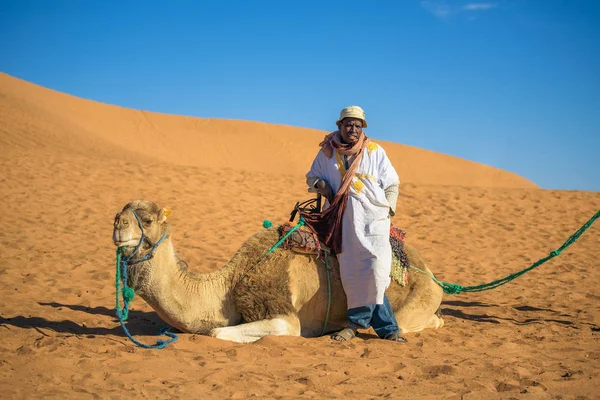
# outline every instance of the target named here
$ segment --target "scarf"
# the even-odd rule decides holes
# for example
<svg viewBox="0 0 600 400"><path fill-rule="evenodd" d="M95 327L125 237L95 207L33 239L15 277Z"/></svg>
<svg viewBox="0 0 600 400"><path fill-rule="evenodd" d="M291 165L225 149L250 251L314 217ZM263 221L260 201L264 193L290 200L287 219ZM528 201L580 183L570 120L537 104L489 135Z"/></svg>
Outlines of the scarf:
<svg viewBox="0 0 600 400"><path fill-rule="evenodd" d="M339 188L333 199L328 199L331 206L319 213L308 213L300 210L300 214L304 219L306 223L317 235L320 241L328 247L336 254L342 253L342 218L346 207L350 185L360 163L365 148L369 142L369 138L362 131L359 138L356 142L347 144L342 142L341 134L338 130L327 135L320 144L323 152L328 158L332 158L335 151L347 156L355 156L354 160L346 172Z"/></svg>

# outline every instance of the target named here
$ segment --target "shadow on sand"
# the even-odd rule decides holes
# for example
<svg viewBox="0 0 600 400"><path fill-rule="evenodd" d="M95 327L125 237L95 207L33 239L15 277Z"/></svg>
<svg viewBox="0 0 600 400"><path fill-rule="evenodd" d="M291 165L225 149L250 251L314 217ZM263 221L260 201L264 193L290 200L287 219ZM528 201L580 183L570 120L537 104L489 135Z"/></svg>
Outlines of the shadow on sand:
<svg viewBox="0 0 600 400"><path fill-rule="evenodd" d="M523 319L510 317L503 317L486 313L488 312L477 313L478 308L488 309L493 308L497 308L499 312L503 312L499 305L479 302L451 301L443 301L441 310L442 315L449 316L460 319L484 323L490 323L499 324L505 321L518 325L550 323L555 323L579 329L571 315L561 313L551 309L528 306L514 306L509 309L515 310L524 317ZM580 325L589 325L593 331L598 331L597 325L586 323L577 323Z"/></svg>
<svg viewBox="0 0 600 400"><path fill-rule="evenodd" d="M53 302L51 303L38 303L39 305L57 308L67 308L75 311L79 311L94 315L101 315L113 317L114 326L109 328L105 327L89 327L71 320L53 321L42 317L34 316L27 317L23 316L17 316L8 318L0 317L0 326L10 326L34 329L43 335L48 336L41 328L63 334L90 336L101 335L112 335L125 337L123 330L118 321L115 314L115 310L104 307L87 307L79 305L72 305ZM156 313L131 310L126 324L127 328L133 336L140 335L156 335L159 328L165 327L165 323L160 319Z"/></svg>

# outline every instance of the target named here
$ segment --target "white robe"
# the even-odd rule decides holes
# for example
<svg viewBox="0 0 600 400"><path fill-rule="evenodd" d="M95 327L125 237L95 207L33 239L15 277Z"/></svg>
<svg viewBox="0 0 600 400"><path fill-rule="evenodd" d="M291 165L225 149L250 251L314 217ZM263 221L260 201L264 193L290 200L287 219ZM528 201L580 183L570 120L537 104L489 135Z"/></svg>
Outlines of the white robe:
<svg viewBox="0 0 600 400"><path fill-rule="evenodd" d="M371 141L365 150L350 187L347 206L342 219L342 252L337 255L340 266L341 280L348 299L347 309L368 305L383 304L385 291L390 283L390 272L392 260L392 253L389 240L390 222L390 209L384 190L390 186L399 183L399 177L383 149ZM306 176L319 178L327 181L335 193L339 188L346 169L341 155L337 151L331 159L320 150ZM330 206L326 202L325 207Z"/></svg>

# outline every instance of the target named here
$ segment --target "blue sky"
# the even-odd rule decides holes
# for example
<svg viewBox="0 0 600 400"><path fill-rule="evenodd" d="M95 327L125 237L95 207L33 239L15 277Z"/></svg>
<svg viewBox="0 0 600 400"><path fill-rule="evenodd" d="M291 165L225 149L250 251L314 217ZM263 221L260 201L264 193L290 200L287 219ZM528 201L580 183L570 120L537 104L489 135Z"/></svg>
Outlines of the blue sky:
<svg viewBox="0 0 600 400"><path fill-rule="evenodd" d="M548 189L600 191L600 0L392 1L162 1L52 1L0 0L0 71L63 92L116 105L159 112L202 117L254 120L333 131L340 109L351 104L361 105L367 113L369 136L449 154L515 172Z"/></svg>

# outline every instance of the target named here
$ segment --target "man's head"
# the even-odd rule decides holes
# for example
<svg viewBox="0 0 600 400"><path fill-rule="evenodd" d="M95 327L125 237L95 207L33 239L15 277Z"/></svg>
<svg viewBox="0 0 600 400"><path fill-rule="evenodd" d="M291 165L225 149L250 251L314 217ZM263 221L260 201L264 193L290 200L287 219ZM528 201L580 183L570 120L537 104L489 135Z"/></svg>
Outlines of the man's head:
<svg viewBox="0 0 600 400"><path fill-rule="evenodd" d="M362 132L362 129L367 127L366 117L364 111L359 106L350 106L343 109L340 114L340 118L336 122L341 134L343 140L347 143L354 143L359 139Z"/></svg>

